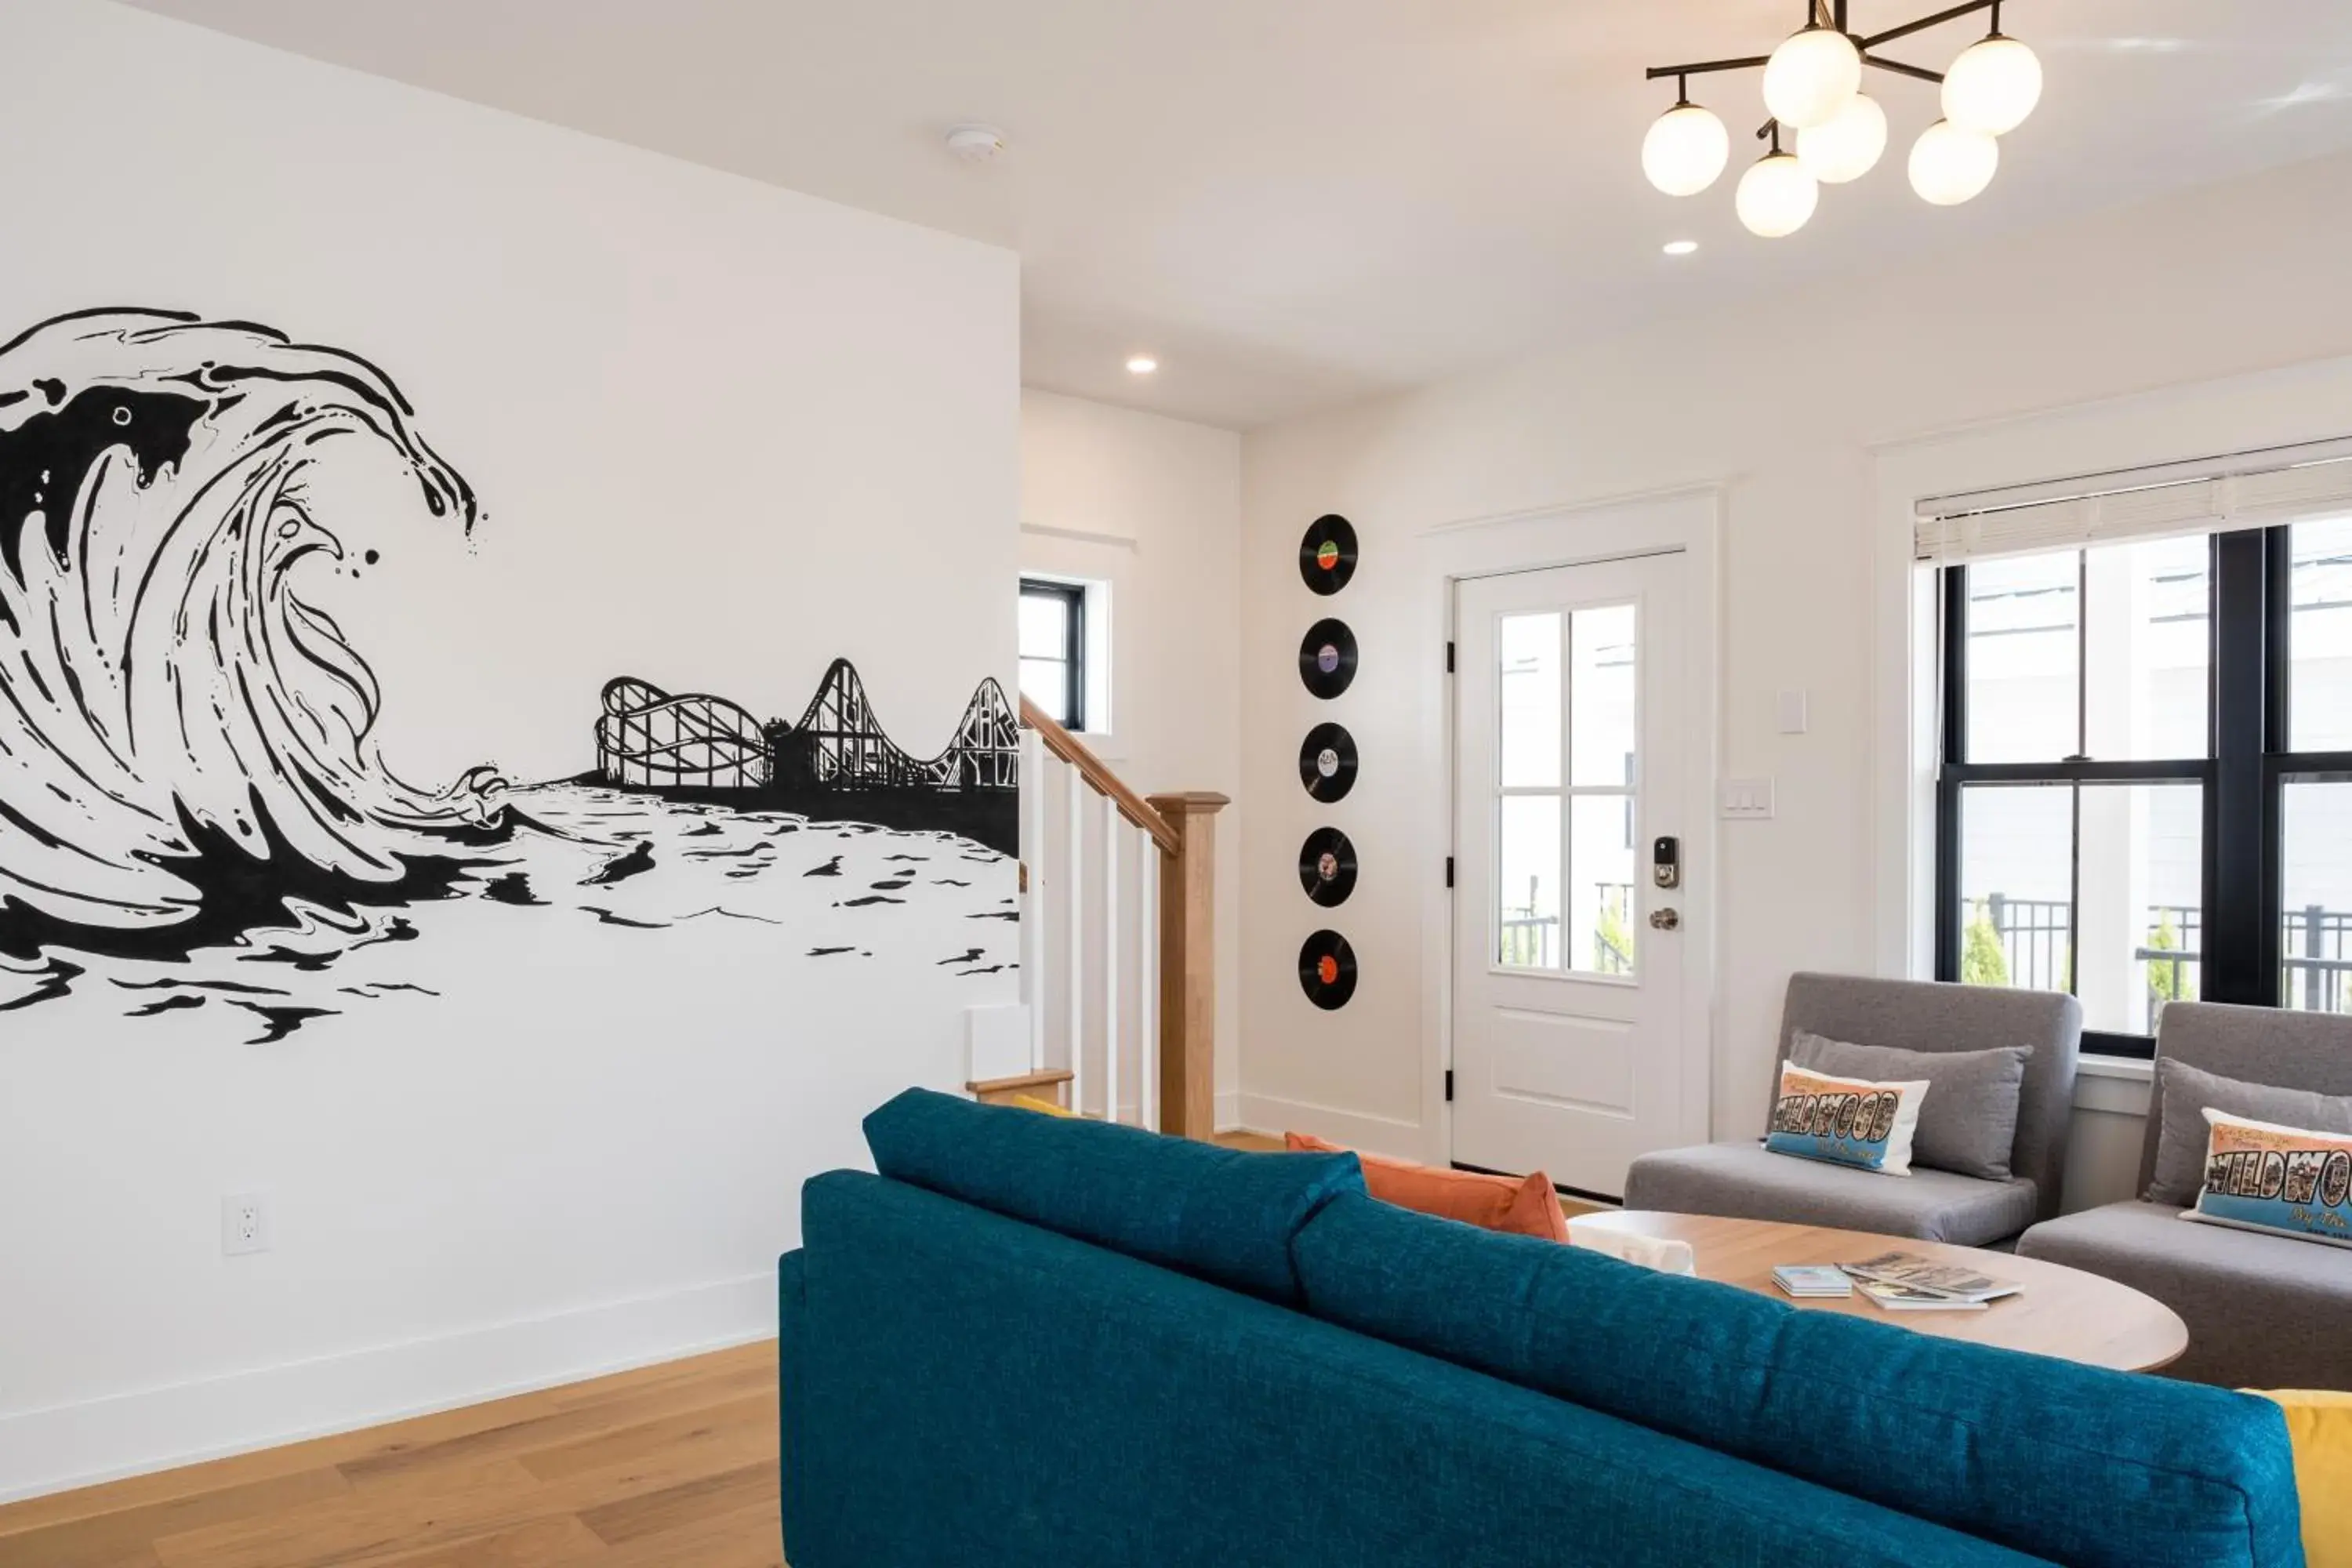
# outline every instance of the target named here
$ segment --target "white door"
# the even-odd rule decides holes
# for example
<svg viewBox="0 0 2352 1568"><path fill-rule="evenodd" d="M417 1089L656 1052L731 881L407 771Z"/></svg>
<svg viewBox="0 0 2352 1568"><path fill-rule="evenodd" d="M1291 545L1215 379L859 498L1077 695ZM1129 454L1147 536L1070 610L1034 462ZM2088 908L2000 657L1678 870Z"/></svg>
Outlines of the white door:
<svg viewBox="0 0 2352 1568"><path fill-rule="evenodd" d="M1661 886L1661 841L1683 842L1684 555L1672 553L1460 581L1456 589L1454 984L1453 988L1454 1158L1460 1163L1514 1173L1543 1169L1555 1183L1597 1195L1621 1195L1626 1165L1641 1152L1685 1142L1685 1085L1682 890Z"/></svg>

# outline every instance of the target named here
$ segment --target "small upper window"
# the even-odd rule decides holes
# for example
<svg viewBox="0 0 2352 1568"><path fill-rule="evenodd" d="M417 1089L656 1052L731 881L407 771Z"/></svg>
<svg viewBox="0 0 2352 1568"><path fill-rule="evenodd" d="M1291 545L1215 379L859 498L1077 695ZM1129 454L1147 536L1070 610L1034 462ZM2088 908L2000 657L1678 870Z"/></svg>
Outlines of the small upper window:
<svg viewBox="0 0 2352 1568"><path fill-rule="evenodd" d="M1086 590L1082 584L1025 578L1021 581L1019 602L1019 671L1022 694L1072 732L1086 729Z"/></svg>

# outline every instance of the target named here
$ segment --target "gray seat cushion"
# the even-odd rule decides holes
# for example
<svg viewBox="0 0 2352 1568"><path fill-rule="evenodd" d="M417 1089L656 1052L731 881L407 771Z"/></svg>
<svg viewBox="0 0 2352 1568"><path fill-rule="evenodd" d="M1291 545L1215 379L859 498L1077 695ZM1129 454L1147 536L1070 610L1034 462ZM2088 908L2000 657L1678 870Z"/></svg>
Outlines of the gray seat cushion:
<svg viewBox="0 0 2352 1568"><path fill-rule="evenodd" d="M2178 1377L2235 1387L2352 1389L2352 1250L2182 1221L2178 1208L2137 1202L2111 1205L2033 1226L2019 1243L2018 1254L2077 1268L2137 1289L2179 1312L2190 1331L2190 1350L2168 1372Z"/></svg>
<svg viewBox="0 0 2352 1568"><path fill-rule="evenodd" d="M2000 1184L1929 1169L1895 1177L1775 1153L1751 1142L1723 1142L1647 1154L1634 1161L1626 1177L1625 1207L1812 1225L1970 1246L1988 1245L2014 1236L2033 1222L2038 1208L2034 1184L2021 1179Z"/></svg>

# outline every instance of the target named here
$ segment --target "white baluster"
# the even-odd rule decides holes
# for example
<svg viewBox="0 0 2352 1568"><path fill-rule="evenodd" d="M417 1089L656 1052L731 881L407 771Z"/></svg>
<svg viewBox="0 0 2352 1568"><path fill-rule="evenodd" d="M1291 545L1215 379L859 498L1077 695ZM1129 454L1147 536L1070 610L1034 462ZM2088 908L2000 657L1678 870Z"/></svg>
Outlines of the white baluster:
<svg viewBox="0 0 2352 1568"><path fill-rule="evenodd" d="M1103 957L1103 1005L1105 1120L1114 1122L1120 1121L1119 1086L1122 1047L1119 1010L1119 973L1123 957L1119 945L1119 844L1124 825L1115 800L1105 795L1100 797L1104 857L1102 889L1104 910L1102 928Z"/></svg>
<svg viewBox="0 0 2352 1568"><path fill-rule="evenodd" d="M1083 1114L1086 1108L1085 942L1083 858L1084 805L1087 788L1076 769L1066 769L1068 780L1066 868L1064 884L1066 924L1067 1008L1071 1110Z"/></svg>
<svg viewBox="0 0 2352 1568"><path fill-rule="evenodd" d="M1160 1131L1160 839L1136 829L1136 1109L1149 1130Z"/></svg>
<svg viewBox="0 0 2352 1568"><path fill-rule="evenodd" d="M1022 894L1020 946L1021 994L1028 1005L1031 1071L1041 1070L1045 1065L1046 1037L1043 971L1044 925L1045 784L1047 755L1041 737L1034 730L1021 731L1020 803L1023 821L1019 845L1028 882Z"/></svg>

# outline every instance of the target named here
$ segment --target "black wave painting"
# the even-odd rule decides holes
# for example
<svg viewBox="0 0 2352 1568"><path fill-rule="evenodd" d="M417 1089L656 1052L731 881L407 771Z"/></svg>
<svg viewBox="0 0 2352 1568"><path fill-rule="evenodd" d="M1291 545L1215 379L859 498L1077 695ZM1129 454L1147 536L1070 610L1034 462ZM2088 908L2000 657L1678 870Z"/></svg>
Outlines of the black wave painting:
<svg viewBox="0 0 2352 1568"><path fill-rule="evenodd" d="M909 838L946 871L1013 853L1018 737L1001 691L983 682L947 750L927 762L908 757L879 729L854 668L837 660L798 724L755 722L737 705L621 680L606 686L593 770L574 779L520 785L486 765L433 783L406 778L385 763L375 736L385 700L374 669L314 591L323 582L366 577L407 528L473 533L483 519L474 490L416 432L414 409L383 371L345 350L300 343L263 325L121 308L56 317L0 347L0 1012L55 1001L100 983L123 994L123 1016L184 1018L210 1005L245 1008L272 1039L364 1000L435 994L425 959L412 975L338 972L430 945L407 915L439 902L477 899L521 919L572 917L606 928L659 931L705 918L794 924L803 905L833 921L865 903L812 894L803 874L875 833ZM391 464L415 489L406 519L369 517L364 533L334 514L342 470ZM907 889L869 893L871 904L901 903L924 888L967 889L970 878L908 876ZM880 942L865 935L826 947L868 955ZM960 918L994 921L998 898Z"/></svg>

